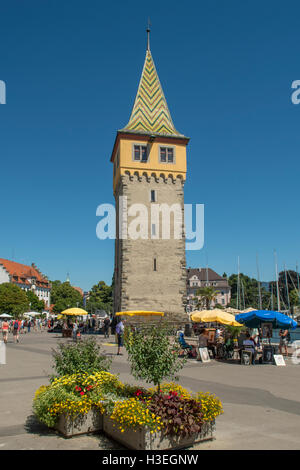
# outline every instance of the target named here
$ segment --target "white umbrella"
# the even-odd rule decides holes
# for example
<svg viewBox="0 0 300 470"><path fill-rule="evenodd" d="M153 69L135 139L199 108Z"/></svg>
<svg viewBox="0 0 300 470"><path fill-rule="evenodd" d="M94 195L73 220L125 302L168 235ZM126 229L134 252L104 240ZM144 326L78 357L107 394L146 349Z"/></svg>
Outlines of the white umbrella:
<svg viewBox="0 0 300 470"><path fill-rule="evenodd" d="M8 314L4 314L6 313L2 314L1 313L0 318L12 318L12 316Z"/></svg>
<svg viewBox="0 0 300 470"><path fill-rule="evenodd" d="M34 316L40 316L41 314L40 312L36 312L32 311L33 312L26 312L26 315L29 316L33 317Z"/></svg>

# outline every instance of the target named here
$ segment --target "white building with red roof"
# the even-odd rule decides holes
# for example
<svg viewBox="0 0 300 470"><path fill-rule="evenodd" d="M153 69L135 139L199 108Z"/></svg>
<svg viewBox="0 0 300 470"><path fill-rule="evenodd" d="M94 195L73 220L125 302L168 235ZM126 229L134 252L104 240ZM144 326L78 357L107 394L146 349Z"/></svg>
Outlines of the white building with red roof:
<svg viewBox="0 0 300 470"><path fill-rule="evenodd" d="M0 284L9 282L19 286L26 291L32 291L39 299L44 301L46 307L50 307L50 303L51 285L47 277L41 273L34 263L30 266L25 265L12 261L0 258Z"/></svg>

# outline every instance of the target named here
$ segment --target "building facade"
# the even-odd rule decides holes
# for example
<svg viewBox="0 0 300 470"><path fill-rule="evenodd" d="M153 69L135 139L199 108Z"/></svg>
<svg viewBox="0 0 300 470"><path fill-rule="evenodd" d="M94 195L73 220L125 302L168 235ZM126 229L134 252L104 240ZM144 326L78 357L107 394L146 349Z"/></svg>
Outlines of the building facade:
<svg viewBox="0 0 300 470"><path fill-rule="evenodd" d="M215 299L211 304L211 308L218 304L225 307L230 303L231 297L231 289L226 278L220 276L216 272L209 268L187 268L187 298L188 304L191 310L195 306L196 302L194 299L197 298L196 293L198 289L206 287L210 287L215 290L217 295Z"/></svg>
<svg viewBox="0 0 300 470"><path fill-rule="evenodd" d="M12 261L0 258L0 284L8 282L12 283L27 291L32 291L39 299L44 301L46 307L50 307L50 303L51 285L47 277L40 272L34 263L30 266L25 265Z"/></svg>
<svg viewBox="0 0 300 470"><path fill-rule="evenodd" d="M169 312L173 314L183 315L185 311L186 293L186 274L184 224L184 186L186 175L186 149L189 139L175 129L150 51L148 31L148 45L143 70L129 123L117 133L111 158L113 165L113 188L116 205L116 220L114 304L114 311L139 310L151 310ZM170 226L164 225L168 218Z"/></svg>

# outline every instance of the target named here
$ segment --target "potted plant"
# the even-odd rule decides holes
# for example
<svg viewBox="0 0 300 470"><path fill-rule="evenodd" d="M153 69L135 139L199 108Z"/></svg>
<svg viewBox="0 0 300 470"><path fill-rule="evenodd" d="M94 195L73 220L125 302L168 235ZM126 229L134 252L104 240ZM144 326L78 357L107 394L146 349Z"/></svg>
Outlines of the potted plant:
<svg viewBox="0 0 300 470"><path fill-rule="evenodd" d="M157 450L176 449L190 446L196 443L215 438L215 418L223 412L220 400L211 394L200 392L195 396L179 386L172 383L163 385L160 389L149 389L145 394L142 390L136 392L135 396L115 403L111 416L104 414L103 427L105 433L130 449L143 450Z"/></svg>

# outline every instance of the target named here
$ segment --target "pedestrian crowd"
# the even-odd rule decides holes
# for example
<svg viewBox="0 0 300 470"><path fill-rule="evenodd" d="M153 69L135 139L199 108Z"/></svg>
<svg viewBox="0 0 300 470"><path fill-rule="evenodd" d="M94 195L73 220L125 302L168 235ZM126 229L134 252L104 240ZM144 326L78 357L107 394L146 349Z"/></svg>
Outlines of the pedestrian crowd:
<svg viewBox="0 0 300 470"><path fill-rule="evenodd" d="M47 321L42 319L4 319L0 321L0 331L2 331L2 335L4 343L8 343L9 334L12 334L14 343L19 343L20 334L24 334L29 333L32 331L37 332L43 332L47 325Z"/></svg>

